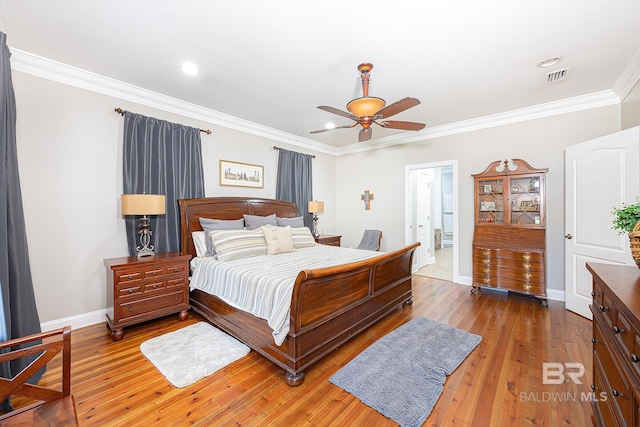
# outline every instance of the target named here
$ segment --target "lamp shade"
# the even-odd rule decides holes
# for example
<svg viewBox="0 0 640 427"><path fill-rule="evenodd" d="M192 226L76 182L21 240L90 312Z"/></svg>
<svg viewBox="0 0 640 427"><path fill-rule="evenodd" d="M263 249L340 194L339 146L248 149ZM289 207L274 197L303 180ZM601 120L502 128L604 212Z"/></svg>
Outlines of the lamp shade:
<svg viewBox="0 0 640 427"><path fill-rule="evenodd" d="M158 215L165 214L166 204L165 199L165 195L143 194L123 194L121 197L121 204L122 206L121 211L122 215Z"/></svg>
<svg viewBox="0 0 640 427"><path fill-rule="evenodd" d="M311 213L323 213L324 211L324 202L322 201L309 201L308 204L308 211Z"/></svg>
<svg viewBox="0 0 640 427"><path fill-rule="evenodd" d="M357 98L351 101L347 104L347 109L354 115L361 118L367 116L371 117L375 115L378 111L384 107L386 103L383 99L375 97L360 97L362 98Z"/></svg>

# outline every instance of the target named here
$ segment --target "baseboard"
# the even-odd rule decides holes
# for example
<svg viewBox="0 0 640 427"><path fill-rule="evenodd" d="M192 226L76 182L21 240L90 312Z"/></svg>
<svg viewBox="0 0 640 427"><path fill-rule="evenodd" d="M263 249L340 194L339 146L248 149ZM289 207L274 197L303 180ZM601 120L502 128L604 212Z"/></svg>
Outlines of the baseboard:
<svg viewBox="0 0 640 427"><path fill-rule="evenodd" d="M90 312L55 320L41 323L41 331L47 331L57 329L66 326L71 326L72 330L100 323L105 322L106 309L102 309L96 311Z"/></svg>
<svg viewBox="0 0 640 427"><path fill-rule="evenodd" d="M547 289L547 298L550 300L560 301L564 302L565 300L565 291L563 291L552 289Z"/></svg>

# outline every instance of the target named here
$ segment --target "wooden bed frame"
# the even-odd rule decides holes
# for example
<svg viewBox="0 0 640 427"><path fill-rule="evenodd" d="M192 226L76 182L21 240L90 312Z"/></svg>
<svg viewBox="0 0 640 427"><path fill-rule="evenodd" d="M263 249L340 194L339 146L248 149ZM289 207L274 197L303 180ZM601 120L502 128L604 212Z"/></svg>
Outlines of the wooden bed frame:
<svg viewBox="0 0 640 427"><path fill-rule="evenodd" d="M244 343L286 371L286 382L293 387L303 383L305 370L397 307L412 303L411 270L413 253L419 242L402 249L384 254L376 258L334 267L301 271L298 275L294 286L290 312L290 330L282 345L276 346L271 330L266 321L229 305L220 299L199 290L190 291L190 303L193 310L218 327ZM265 216L275 213L278 217L289 218L299 216L296 203L268 199L233 197L213 197L178 200L181 217L181 253L196 256L191 232L202 230L199 217L231 220L242 218L244 214Z"/></svg>

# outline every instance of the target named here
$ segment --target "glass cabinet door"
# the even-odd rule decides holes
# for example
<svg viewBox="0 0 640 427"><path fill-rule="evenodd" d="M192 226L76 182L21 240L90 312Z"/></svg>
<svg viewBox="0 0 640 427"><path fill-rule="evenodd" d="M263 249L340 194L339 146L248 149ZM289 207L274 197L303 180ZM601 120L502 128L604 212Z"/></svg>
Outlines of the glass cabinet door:
<svg viewBox="0 0 640 427"><path fill-rule="evenodd" d="M510 220L510 225L537 225L541 224L541 179L541 175L525 175L510 178L509 199L511 213Z"/></svg>
<svg viewBox="0 0 640 427"><path fill-rule="evenodd" d="M504 186L505 178L488 178L490 179L478 180L478 187L476 190L478 206L476 206L478 223L487 224L491 223L504 224L505 219L504 214L504 194L505 190Z"/></svg>

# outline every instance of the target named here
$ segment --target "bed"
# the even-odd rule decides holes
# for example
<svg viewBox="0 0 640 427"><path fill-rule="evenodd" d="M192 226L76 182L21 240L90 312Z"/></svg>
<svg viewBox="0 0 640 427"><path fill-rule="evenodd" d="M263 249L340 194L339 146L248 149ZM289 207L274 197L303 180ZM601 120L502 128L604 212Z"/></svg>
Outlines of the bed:
<svg viewBox="0 0 640 427"><path fill-rule="evenodd" d="M284 370L287 384L297 386L303 383L306 370L357 334L400 306L412 303L411 270L413 253L419 242L415 244L365 260L337 266L299 271L295 279L289 312L289 330L281 345L276 345L267 321L226 303L220 298L197 289L190 291L190 307L210 322L247 345ZM244 214L260 216L275 214L281 218L294 218L299 215L296 203L270 199L235 197L212 197L178 200L181 219L181 253L196 256L196 251L191 232L201 231L200 217L222 220L233 220L242 218Z"/></svg>

